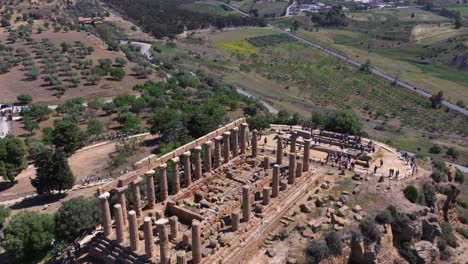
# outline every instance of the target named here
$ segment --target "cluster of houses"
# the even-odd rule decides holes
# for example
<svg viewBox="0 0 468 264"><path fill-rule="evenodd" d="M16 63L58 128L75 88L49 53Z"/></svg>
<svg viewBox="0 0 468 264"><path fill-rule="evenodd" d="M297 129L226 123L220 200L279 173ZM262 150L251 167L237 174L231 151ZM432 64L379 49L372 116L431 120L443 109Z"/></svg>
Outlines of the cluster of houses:
<svg viewBox="0 0 468 264"><path fill-rule="evenodd" d="M290 7L289 5L288 10L287 15L291 16L295 16L303 14L318 12L327 10L332 8L332 7L322 3L299 4L297 2L294 2Z"/></svg>

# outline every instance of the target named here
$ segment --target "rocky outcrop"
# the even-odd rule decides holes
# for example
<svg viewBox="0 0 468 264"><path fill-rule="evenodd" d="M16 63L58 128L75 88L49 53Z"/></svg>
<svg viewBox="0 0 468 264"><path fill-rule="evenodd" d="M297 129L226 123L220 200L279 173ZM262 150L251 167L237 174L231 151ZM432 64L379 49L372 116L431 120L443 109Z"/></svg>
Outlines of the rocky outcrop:
<svg viewBox="0 0 468 264"><path fill-rule="evenodd" d="M380 226L379 227L381 235L380 239L370 244L366 244L360 235L353 234L351 241L351 246L350 263L386 263L390 264L395 262L393 261L398 257L394 250L393 243L393 235L391 225L384 226L386 227Z"/></svg>
<svg viewBox="0 0 468 264"><path fill-rule="evenodd" d="M437 216L433 214L431 214L421 219L422 227L422 238L420 239L428 241L432 243L434 242L436 238L442 234L442 231L440 225L439 225Z"/></svg>
<svg viewBox="0 0 468 264"><path fill-rule="evenodd" d="M414 244L413 254L414 252L414 254L418 259L417 263L434 263L438 261L439 257L439 251L437 247L430 242L428 241L422 240Z"/></svg>
<svg viewBox="0 0 468 264"><path fill-rule="evenodd" d="M439 184L438 188L440 192L447 196L443 204L442 208L444 219L445 221L449 221L448 214L449 209L453 207L456 203L456 200L459 194L460 194L460 190L457 184L451 183L442 183L444 184Z"/></svg>

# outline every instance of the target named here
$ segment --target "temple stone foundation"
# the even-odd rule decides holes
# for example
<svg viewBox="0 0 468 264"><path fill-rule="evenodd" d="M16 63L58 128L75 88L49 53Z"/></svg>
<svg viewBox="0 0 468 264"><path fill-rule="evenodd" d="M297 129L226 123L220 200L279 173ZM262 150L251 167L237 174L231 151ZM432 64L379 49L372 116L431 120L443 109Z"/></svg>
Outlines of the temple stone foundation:
<svg viewBox="0 0 468 264"><path fill-rule="evenodd" d="M248 257L248 252L259 245L268 233L261 231L267 225L278 223L280 218L314 182L316 173L312 169L311 157L312 141L310 133L284 131L275 135L276 142L270 139L271 145L267 146L262 134L256 130L250 131L245 119L239 119L175 150L160 157L152 155L136 163L133 171L125 174L100 188L98 197L101 201L102 215L102 230L94 239L91 245L91 256L103 263L194 263L238 263ZM113 208L114 219L112 219L109 204L109 196L115 193L119 201ZM145 180L146 195L140 196L140 183ZM125 197L126 192L132 195L132 203L128 205ZM285 149L287 142L291 145L289 149Z"/></svg>

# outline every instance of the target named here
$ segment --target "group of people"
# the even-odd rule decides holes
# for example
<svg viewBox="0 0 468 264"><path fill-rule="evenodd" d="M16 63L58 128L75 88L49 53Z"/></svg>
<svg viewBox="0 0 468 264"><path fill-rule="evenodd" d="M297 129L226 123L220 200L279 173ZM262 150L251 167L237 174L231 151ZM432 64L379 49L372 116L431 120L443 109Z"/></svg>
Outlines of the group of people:
<svg viewBox="0 0 468 264"><path fill-rule="evenodd" d="M102 180L102 177L100 176L94 176L90 177L86 177L81 179L80 181L82 186L89 185L91 183L93 183L98 182Z"/></svg>

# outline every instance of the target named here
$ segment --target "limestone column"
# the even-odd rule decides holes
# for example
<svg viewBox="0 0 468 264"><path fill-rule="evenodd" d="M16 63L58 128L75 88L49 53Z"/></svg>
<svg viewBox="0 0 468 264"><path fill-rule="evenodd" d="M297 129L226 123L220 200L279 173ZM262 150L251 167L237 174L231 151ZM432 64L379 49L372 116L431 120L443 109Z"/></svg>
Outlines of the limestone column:
<svg viewBox="0 0 468 264"><path fill-rule="evenodd" d="M241 154L245 154L246 153L247 139L247 131L248 125L247 123L243 123L242 125L241 123L240 136L240 152Z"/></svg>
<svg viewBox="0 0 468 264"><path fill-rule="evenodd" d="M212 162L211 151L211 147L212 141L209 141L204 144L204 151L205 149L204 158L205 172L210 173L212 168Z"/></svg>
<svg viewBox="0 0 468 264"><path fill-rule="evenodd" d="M179 251L178 253L177 251L176 259L176 263L179 264L187 264L186 253L185 251Z"/></svg>
<svg viewBox="0 0 468 264"><path fill-rule="evenodd" d="M160 255L161 263L164 264L169 264L170 262L170 254L169 241L167 229L166 225L168 221L168 220L163 218L156 221L156 225L158 230L160 243Z"/></svg>
<svg viewBox="0 0 468 264"><path fill-rule="evenodd" d="M281 135L278 135L277 141L276 156L276 164L282 164L283 156L283 137L282 139Z"/></svg>
<svg viewBox="0 0 468 264"><path fill-rule="evenodd" d="M263 166L265 171L269 170L270 166L270 162L268 157L266 156L265 155L263 162Z"/></svg>
<svg viewBox="0 0 468 264"><path fill-rule="evenodd" d="M116 238L119 243L123 243L125 242L124 229L124 224L123 220L124 218L122 214L122 208L120 204L115 204L114 207L114 213L116 229Z"/></svg>
<svg viewBox="0 0 468 264"><path fill-rule="evenodd" d="M309 171L310 167L309 165L310 163L310 150L312 139L304 139L304 148L303 165L303 171L305 172Z"/></svg>
<svg viewBox="0 0 468 264"><path fill-rule="evenodd" d="M262 201L263 205L268 205L270 201L270 196L271 188L269 187L265 187L263 188L262 197Z"/></svg>
<svg viewBox="0 0 468 264"><path fill-rule="evenodd" d="M223 149L224 163L228 163L230 159L230 140L231 134L230 132L226 132L224 133L223 134Z"/></svg>
<svg viewBox="0 0 468 264"><path fill-rule="evenodd" d="M179 235L178 234L179 229L178 218L177 216L173 216L169 218L170 230L170 235L171 239L177 239Z"/></svg>
<svg viewBox="0 0 468 264"><path fill-rule="evenodd" d="M296 178L298 178L302 176L303 172L303 163L301 162L297 162L296 165Z"/></svg>
<svg viewBox="0 0 468 264"><path fill-rule="evenodd" d="M200 264L202 259L202 257L201 250L202 252L201 243L201 223L197 220L193 220L192 223L192 264Z"/></svg>
<svg viewBox="0 0 468 264"><path fill-rule="evenodd" d="M290 149L290 153L295 153L296 151L296 144L297 136L297 132L292 132L292 133L290 137L290 144L291 142Z"/></svg>
<svg viewBox="0 0 468 264"><path fill-rule="evenodd" d="M183 154L184 171L184 175L185 187L190 187L192 181L191 170L191 166L190 155L191 155L190 151L188 151Z"/></svg>
<svg viewBox="0 0 468 264"><path fill-rule="evenodd" d="M140 217L142 214L142 209L140 193L140 184L142 180L141 177L139 177L131 183L132 194L133 200L133 208L135 211L137 215L137 217Z"/></svg>
<svg viewBox="0 0 468 264"><path fill-rule="evenodd" d="M219 136L215 138L215 150L214 148L215 156L215 168L219 168L221 165L221 142L222 138L223 137Z"/></svg>
<svg viewBox="0 0 468 264"><path fill-rule="evenodd" d="M250 219L250 211L251 211L250 207L250 203L249 194L250 188L248 185L244 185L242 191L243 191L242 202L242 206L243 220L244 222L248 222Z"/></svg>
<svg viewBox="0 0 468 264"><path fill-rule="evenodd" d="M127 185L116 189L118 198L118 201L121 206L121 209L123 218L123 222L126 227L128 224L127 217L126 201L125 192L128 188Z"/></svg>
<svg viewBox="0 0 468 264"><path fill-rule="evenodd" d="M172 193L173 195L177 194L180 190L180 186L179 169L179 157L174 157L176 158L171 159L172 167Z"/></svg>
<svg viewBox="0 0 468 264"><path fill-rule="evenodd" d="M251 144L252 148L252 156L253 158L257 157L258 151L258 132L255 128L252 132Z"/></svg>
<svg viewBox="0 0 468 264"><path fill-rule="evenodd" d="M231 215L231 227L233 232L237 231L239 228L239 220L240 222L239 216L239 212L235 211L237 212L232 212Z"/></svg>
<svg viewBox="0 0 468 264"><path fill-rule="evenodd" d="M233 156L234 158L238 156L239 152L238 142L239 134L239 129L240 128L236 127L231 130L232 132L232 150Z"/></svg>
<svg viewBox="0 0 468 264"><path fill-rule="evenodd" d="M279 171L279 165L277 164L276 163L273 167L272 187L272 193L271 197L275 198L278 197L279 193L279 184L280 180Z"/></svg>
<svg viewBox="0 0 468 264"><path fill-rule="evenodd" d="M288 184L293 184L295 183L296 171L296 155L293 153L292 152L289 156L289 169Z"/></svg>
<svg viewBox="0 0 468 264"><path fill-rule="evenodd" d="M112 235L112 222L108 199L111 195L107 192L100 195L99 198L101 200L102 216L102 228L103 226L104 235L109 239Z"/></svg>
<svg viewBox="0 0 468 264"><path fill-rule="evenodd" d="M144 220L144 230L145 248L146 258L148 259L152 259L155 255L155 250L154 246L153 233L152 221L150 217L145 217Z"/></svg>
<svg viewBox="0 0 468 264"><path fill-rule="evenodd" d="M194 148L194 156L195 176L195 180L199 180L202 176L202 167L201 156L201 152L202 148L199 146L198 146Z"/></svg>
<svg viewBox="0 0 468 264"><path fill-rule="evenodd" d="M135 252L139 250L139 242L138 229L138 225L136 216L136 212L132 210L128 212L129 233L130 240L130 244L131 250Z"/></svg>
<svg viewBox="0 0 468 264"><path fill-rule="evenodd" d="M148 200L147 204L147 208L149 209L153 209L155 207L156 201L154 185L154 175L155 171L153 170L151 170L145 173L146 178L147 192L147 200Z"/></svg>
<svg viewBox="0 0 468 264"><path fill-rule="evenodd" d="M160 191L161 201L165 202L168 197L168 191L167 172L167 165L165 162L163 165L162 163L159 167L160 175L159 173L160 180L160 184L159 182L160 187Z"/></svg>

